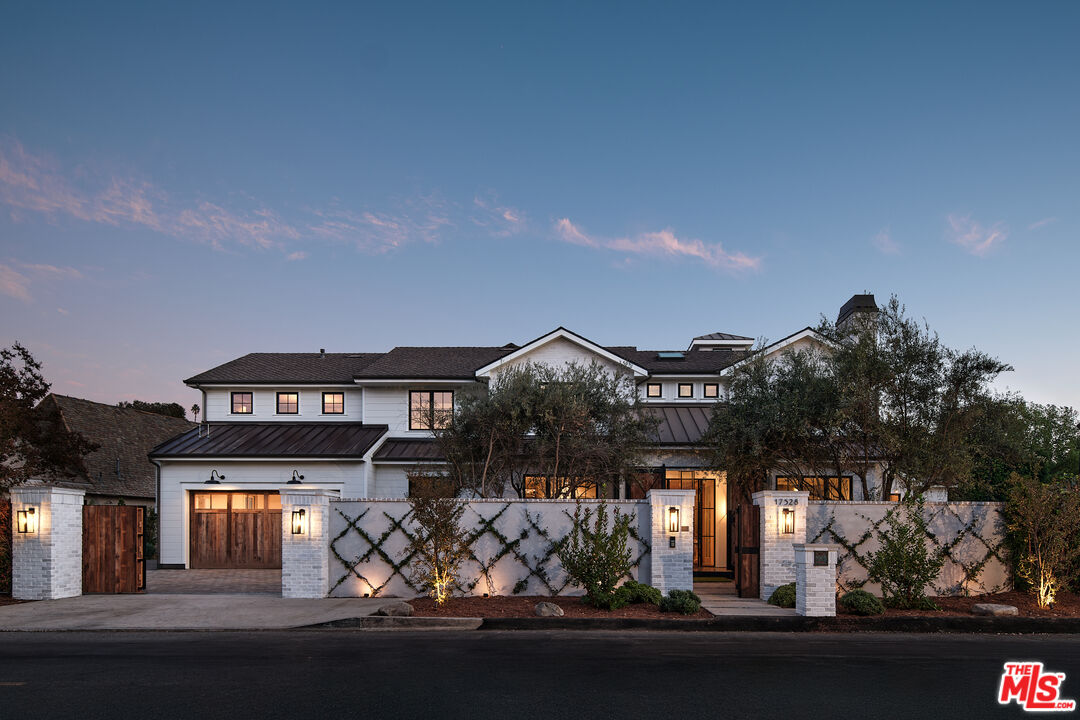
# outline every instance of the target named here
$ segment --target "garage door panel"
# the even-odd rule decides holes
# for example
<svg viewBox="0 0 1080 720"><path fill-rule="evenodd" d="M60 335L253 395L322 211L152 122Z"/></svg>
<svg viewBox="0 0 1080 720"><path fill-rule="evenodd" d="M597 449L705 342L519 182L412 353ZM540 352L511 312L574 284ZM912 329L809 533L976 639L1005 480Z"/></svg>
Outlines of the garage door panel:
<svg viewBox="0 0 1080 720"><path fill-rule="evenodd" d="M281 567L281 511L269 509L273 505L281 506L275 493L250 493L198 492L192 494L191 568L269 569Z"/></svg>

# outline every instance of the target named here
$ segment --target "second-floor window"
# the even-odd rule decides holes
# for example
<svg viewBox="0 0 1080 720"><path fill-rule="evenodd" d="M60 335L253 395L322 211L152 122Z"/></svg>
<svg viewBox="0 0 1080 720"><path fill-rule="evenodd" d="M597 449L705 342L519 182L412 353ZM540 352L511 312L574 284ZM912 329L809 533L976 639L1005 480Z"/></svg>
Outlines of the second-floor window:
<svg viewBox="0 0 1080 720"><path fill-rule="evenodd" d="M662 397L662 383L648 383L646 393L647 397L652 398L658 398Z"/></svg>
<svg viewBox="0 0 1080 720"><path fill-rule="evenodd" d="M708 398L715 399L719 397L719 383L705 383L703 386L703 397Z"/></svg>
<svg viewBox="0 0 1080 720"><path fill-rule="evenodd" d="M299 394L295 392L277 392L277 414L298 414L299 402Z"/></svg>
<svg viewBox="0 0 1080 720"><path fill-rule="evenodd" d="M448 427L452 419L453 407L453 391L410 391L409 430L434 430Z"/></svg>
<svg viewBox="0 0 1080 720"><path fill-rule="evenodd" d="M340 392L324 392L322 396L323 408L322 410L323 414L344 414L344 393Z"/></svg>
<svg viewBox="0 0 1080 720"><path fill-rule="evenodd" d="M692 383L678 383L678 397L683 398L691 398L694 396Z"/></svg>
<svg viewBox="0 0 1080 720"><path fill-rule="evenodd" d="M253 394L250 392L231 392L231 414L253 414Z"/></svg>

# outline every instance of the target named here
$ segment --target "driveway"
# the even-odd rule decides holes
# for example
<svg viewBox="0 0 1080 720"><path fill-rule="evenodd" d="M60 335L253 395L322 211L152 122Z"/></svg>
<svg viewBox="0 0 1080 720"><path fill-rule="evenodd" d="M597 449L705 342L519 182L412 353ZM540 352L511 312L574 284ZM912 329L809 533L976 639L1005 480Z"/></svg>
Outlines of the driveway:
<svg viewBox="0 0 1080 720"><path fill-rule="evenodd" d="M150 594L236 594L281 595L281 569L275 570L153 570L146 573L146 592Z"/></svg>

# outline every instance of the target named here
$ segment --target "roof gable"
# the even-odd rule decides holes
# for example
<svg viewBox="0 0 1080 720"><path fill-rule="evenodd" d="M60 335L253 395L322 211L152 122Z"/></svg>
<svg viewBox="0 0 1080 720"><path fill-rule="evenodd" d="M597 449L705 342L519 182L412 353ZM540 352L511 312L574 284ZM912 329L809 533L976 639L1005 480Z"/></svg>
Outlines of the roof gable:
<svg viewBox="0 0 1080 720"><path fill-rule="evenodd" d="M475 371L476 377L488 377L493 373L512 364L516 361L525 361L528 356L553 343L562 342L570 343L586 353L627 370L639 377L648 375L648 371L634 362L575 333L560 326L554 330L500 357Z"/></svg>

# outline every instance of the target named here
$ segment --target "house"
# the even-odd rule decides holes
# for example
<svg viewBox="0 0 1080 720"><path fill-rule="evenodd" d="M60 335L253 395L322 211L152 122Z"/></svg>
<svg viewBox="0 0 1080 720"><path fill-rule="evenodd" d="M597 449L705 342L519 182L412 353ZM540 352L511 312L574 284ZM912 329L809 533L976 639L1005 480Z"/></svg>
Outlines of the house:
<svg viewBox="0 0 1080 720"><path fill-rule="evenodd" d="M497 347L397 347L385 353L251 353L189 378L184 382L202 393L205 423L154 448L149 458L160 467L161 557L162 567L280 567L281 528L279 490L289 482L324 487L350 498L399 498L408 496L410 468L441 461L431 427L443 410L452 410L457 393L483 391L491 377L518 363L597 363L615 373L631 374L646 407L659 421L647 468L651 486L697 490L695 568L701 571L724 571L731 563L726 511L730 500L724 473L708 467L708 459L700 444L714 404L725 397L732 369L749 356L755 340L747 336L716 332L692 338L685 350L641 350L634 346L603 346L562 327L528 342ZM848 477L808 479L812 494L835 499L859 499L859 483ZM822 344L823 340L808 327L764 348L768 355ZM872 295L856 295L841 309L840 321L877 310ZM611 489L613 496L628 497L641 492L638 482ZM773 478L773 487L793 482L785 478Z"/></svg>
<svg viewBox="0 0 1080 720"><path fill-rule="evenodd" d="M163 441L194 428L195 424L183 419L51 393L38 404L35 411L44 422L59 423L68 430L79 434L98 447L84 457L85 473L64 475L51 475L36 481L58 486L85 490L87 504L115 504L121 501L125 504L154 507L156 499L156 469L146 458L148 452Z"/></svg>

